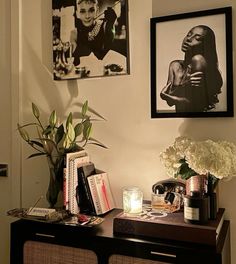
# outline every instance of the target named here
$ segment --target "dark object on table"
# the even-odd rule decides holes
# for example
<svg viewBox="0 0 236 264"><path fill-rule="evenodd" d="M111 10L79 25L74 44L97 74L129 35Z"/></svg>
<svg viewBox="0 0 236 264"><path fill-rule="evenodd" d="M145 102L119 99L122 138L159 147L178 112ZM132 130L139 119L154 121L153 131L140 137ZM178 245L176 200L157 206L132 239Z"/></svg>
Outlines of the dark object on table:
<svg viewBox="0 0 236 264"><path fill-rule="evenodd" d="M220 208L217 214L217 220L209 220L206 224L202 225L195 225L184 222L184 216L183 212L179 211L174 213L167 214L163 217L157 215L155 218L155 213L152 218L147 218L144 214L137 217L131 217L126 215L122 212L115 217L113 221L113 232L116 234L122 234L145 237L149 237L161 239L168 239L172 240L189 242L194 243L199 243L207 245L216 245L218 238L224 219L224 215L225 209ZM146 216L151 216L149 211Z"/></svg>
<svg viewBox="0 0 236 264"><path fill-rule="evenodd" d="M184 220L186 223L197 224L204 224L208 222L208 197L206 196L202 196L195 192L191 196L187 195L184 198Z"/></svg>

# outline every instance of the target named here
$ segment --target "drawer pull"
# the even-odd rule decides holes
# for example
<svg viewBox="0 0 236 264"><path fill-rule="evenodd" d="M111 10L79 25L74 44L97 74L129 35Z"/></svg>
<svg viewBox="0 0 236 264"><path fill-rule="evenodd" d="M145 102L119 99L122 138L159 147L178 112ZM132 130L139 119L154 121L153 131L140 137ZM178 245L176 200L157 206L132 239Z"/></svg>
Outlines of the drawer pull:
<svg viewBox="0 0 236 264"><path fill-rule="evenodd" d="M162 252L151 251L151 254L154 255L164 256L174 258L176 258L176 255L174 254L160 253Z"/></svg>
<svg viewBox="0 0 236 264"><path fill-rule="evenodd" d="M55 238L55 237L56 236L47 234L39 233L35 233L36 236L46 237Z"/></svg>

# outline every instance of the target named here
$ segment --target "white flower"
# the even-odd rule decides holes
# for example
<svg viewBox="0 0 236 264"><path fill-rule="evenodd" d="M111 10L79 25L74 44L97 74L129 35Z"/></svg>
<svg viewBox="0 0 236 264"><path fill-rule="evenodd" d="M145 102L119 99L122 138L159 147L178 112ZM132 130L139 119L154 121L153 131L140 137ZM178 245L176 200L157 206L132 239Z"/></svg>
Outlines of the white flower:
<svg viewBox="0 0 236 264"><path fill-rule="evenodd" d="M180 173L180 167L183 163L187 164L189 169L199 174L207 174L209 173L219 179L226 178L230 178L236 175L236 145L233 143L225 141L217 141L215 142L211 140L199 141L194 141L190 139L182 137L178 137L175 141L173 145L168 148L160 154L160 158L167 170L168 175L177 177Z"/></svg>

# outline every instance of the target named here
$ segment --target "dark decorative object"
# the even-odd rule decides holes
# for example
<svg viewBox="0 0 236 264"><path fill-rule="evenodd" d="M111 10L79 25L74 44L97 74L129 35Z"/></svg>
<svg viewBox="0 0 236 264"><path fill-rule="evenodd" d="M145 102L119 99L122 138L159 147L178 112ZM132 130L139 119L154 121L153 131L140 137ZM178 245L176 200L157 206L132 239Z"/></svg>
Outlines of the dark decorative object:
<svg viewBox="0 0 236 264"><path fill-rule="evenodd" d="M186 223L199 224L204 224L208 222L208 197L206 196L202 196L198 193L197 192L193 192L191 195L191 196L186 195L184 198L184 220Z"/></svg>
<svg viewBox="0 0 236 264"><path fill-rule="evenodd" d="M232 58L232 8L230 7L160 17L151 18L151 118L178 117L233 117L233 81Z"/></svg>
<svg viewBox="0 0 236 264"><path fill-rule="evenodd" d="M209 215L209 219L213 220L216 219L218 208L217 199L217 195L216 193L217 187L219 180L214 177L208 176L208 190L207 194L208 198L208 203L209 211L208 209Z"/></svg>

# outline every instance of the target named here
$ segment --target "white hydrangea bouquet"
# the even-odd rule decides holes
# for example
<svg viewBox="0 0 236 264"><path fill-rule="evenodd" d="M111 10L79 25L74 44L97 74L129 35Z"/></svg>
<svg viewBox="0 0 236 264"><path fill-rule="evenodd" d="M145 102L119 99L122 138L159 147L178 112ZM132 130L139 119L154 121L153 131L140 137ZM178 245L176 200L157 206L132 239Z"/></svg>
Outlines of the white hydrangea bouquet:
<svg viewBox="0 0 236 264"><path fill-rule="evenodd" d="M166 169L168 175L172 177L179 177L186 180L192 176L197 175L207 175L211 177L213 182L217 183L218 179L231 179L231 177L236 176L236 145L233 143L225 141L214 141L210 140L200 141L195 141L191 139L184 137L178 137L173 144L167 148L164 152L160 153L160 158Z"/></svg>

